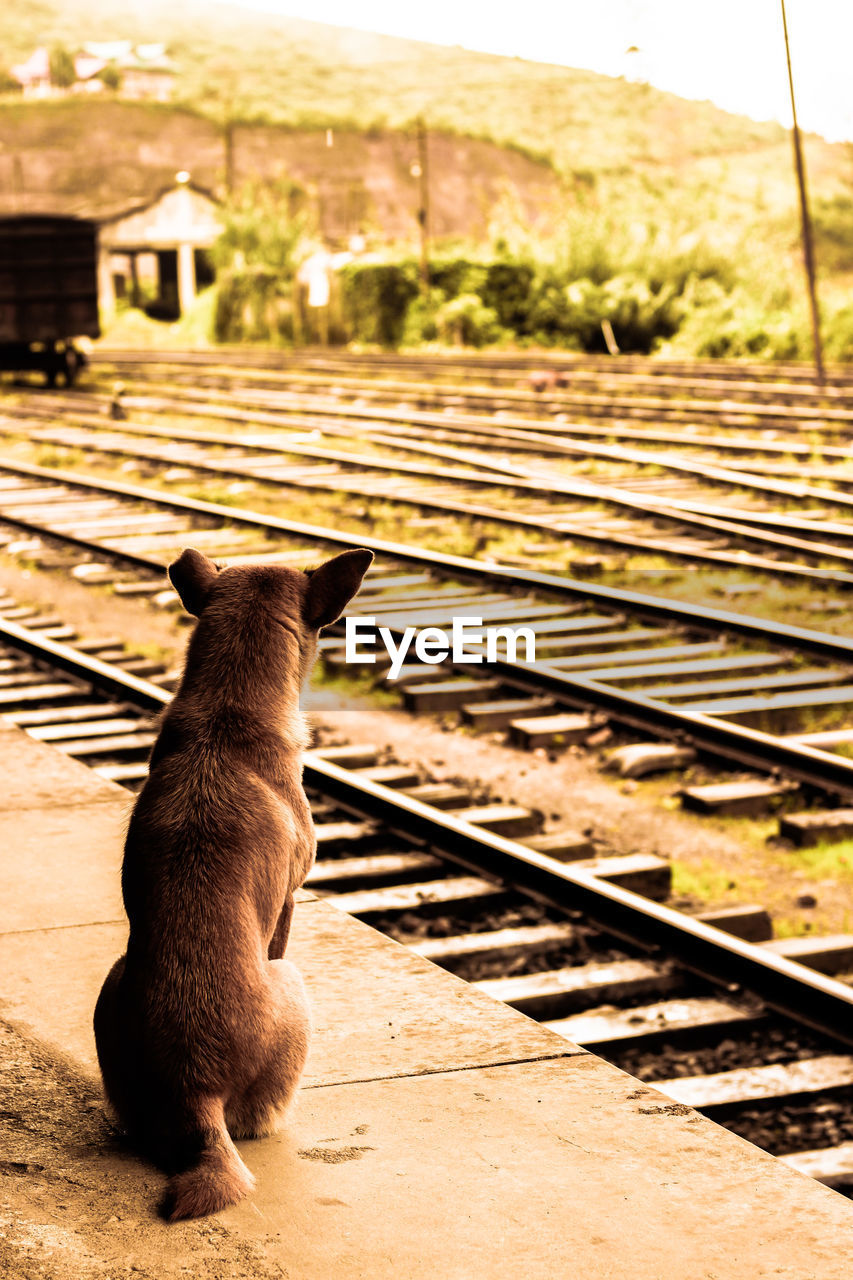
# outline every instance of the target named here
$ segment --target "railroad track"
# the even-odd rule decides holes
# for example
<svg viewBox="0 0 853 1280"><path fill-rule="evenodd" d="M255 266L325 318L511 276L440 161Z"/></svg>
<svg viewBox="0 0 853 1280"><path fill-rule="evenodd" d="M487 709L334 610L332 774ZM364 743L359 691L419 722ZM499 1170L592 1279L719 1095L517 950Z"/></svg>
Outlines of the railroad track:
<svg viewBox="0 0 853 1280"><path fill-rule="evenodd" d="M853 969L853 938L771 941L766 913L751 909L693 918L668 908L665 867L627 867L624 859L591 858L570 832L541 833L541 816L518 806L484 805L461 788L438 784L394 763L381 763L369 746L319 747L306 755L305 779L317 827L319 856L308 883L315 892L576 1042L631 1068L672 1098L671 1106L694 1105L830 1185L849 1192L853 1186L853 1055L853 988L832 975ZM152 717L169 701L172 674L142 666L113 639L80 641L60 621L35 614L2 597L0 608L0 712L6 720L92 766L102 775L135 787L142 781L155 728Z"/></svg>
<svg viewBox="0 0 853 1280"><path fill-rule="evenodd" d="M212 352L132 352L101 349L97 357L120 374L142 379L155 370L169 368L169 379L214 388L226 385L281 391L328 389L340 399L389 404L402 396L423 408L446 405L489 412L569 413L637 421L712 422L733 427L758 426L797 430L804 424L850 428L850 373L834 370L822 388L787 366L748 367L746 379L726 366L681 365L681 373L666 375L666 362L651 360L631 368L628 360L594 362L575 357L539 356L538 370L516 357L444 360L438 358L325 355L243 352L228 349Z"/></svg>
<svg viewBox="0 0 853 1280"><path fill-rule="evenodd" d="M198 543L218 559L275 558L308 564L329 546L368 545L380 556L359 608L386 629L396 648L406 627L451 626L454 617L480 618L487 627L528 627L537 645L535 662L513 654L507 645L493 653L402 664L396 686L413 712L458 712L474 728L505 729L523 746L559 746L593 736L603 716L621 726L623 733L674 741L679 752L629 764L635 770L689 760L694 749L772 777L751 778L721 793L685 788L684 802L713 809L795 800L823 796L836 806L853 801L853 761L841 753L853 740L853 642L816 631L535 572L425 550L145 488L8 461L0 467L0 516L7 545L50 561L42 540L50 539L66 572L80 556L101 561L100 569L79 565L74 572L111 584L116 592L175 599L163 591L162 572L178 543ZM332 634L322 644L329 665L341 659L344 642ZM368 648L360 655L366 668L381 671L390 659ZM838 821L831 811L816 823Z"/></svg>
<svg viewBox="0 0 853 1280"><path fill-rule="evenodd" d="M159 396L126 398L128 409L161 416L196 414L230 425L230 432L125 421L120 430L104 419L104 398L78 395L9 406L0 420L0 430L9 435L25 433L31 442L144 462L151 467L184 466L208 477L237 478L256 485L350 495L522 530L568 543L758 574L813 580L816 572L841 584L853 584L853 521L845 518L853 507L853 495L844 488L853 481L841 447L831 489L778 475L762 476L732 466L610 444L591 445L562 434L480 424L474 437L467 421L461 425L475 449L459 446L445 418L418 414L411 423L400 410L390 432L372 430L366 440L352 437L364 427L354 422L329 424L320 413L292 414ZM545 469L535 453L539 448L558 461L602 458L632 464L632 474L601 480ZM527 465L494 452L509 436L531 454ZM724 485L728 502L715 501L702 485ZM348 434L356 448L341 449L335 433ZM304 431L330 435L329 443L313 441ZM254 426L278 429L275 435L250 433ZM672 476L645 475L650 467L672 471ZM444 438L420 439L424 427ZM796 500L796 513L784 507Z"/></svg>

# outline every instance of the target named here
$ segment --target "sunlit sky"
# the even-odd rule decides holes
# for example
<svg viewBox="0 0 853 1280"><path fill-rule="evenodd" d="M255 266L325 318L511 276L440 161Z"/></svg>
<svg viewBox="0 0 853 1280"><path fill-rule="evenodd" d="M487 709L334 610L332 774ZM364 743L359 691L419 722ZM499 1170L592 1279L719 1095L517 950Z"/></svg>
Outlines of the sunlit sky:
<svg viewBox="0 0 853 1280"><path fill-rule="evenodd" d="M791 115L779 0L512 0L430 0L420 5L391 0L229 0L245 7L415 39L589 69L610 75L641 79L685 97L708 99L729 110L790 124ZM786 0L800 126L833 140L853 139L853 0Z"/></svg>

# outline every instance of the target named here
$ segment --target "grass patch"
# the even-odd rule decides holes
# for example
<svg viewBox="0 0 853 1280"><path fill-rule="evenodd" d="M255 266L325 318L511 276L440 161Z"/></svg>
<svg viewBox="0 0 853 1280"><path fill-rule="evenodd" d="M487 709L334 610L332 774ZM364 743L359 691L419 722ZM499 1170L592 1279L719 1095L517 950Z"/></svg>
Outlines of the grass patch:
<svg viewBox="0 0 853 1280"><path fill-rule="evenodd" d="M698 867L677 861L672 862L672 891L674 896L688 898L702 905L713 903L735 901L739 896L738 885L728 872L717 867L706 858Z"/></svg>
<svg viewBox="0 0 853 1280"><path fill-rule="evenodd" d="M58 447L50 445L41 445L36 449L34 462L38 465L47 468L72 469L78 466L83 462L85 455L82 449Z"/></svg>
<svg viewBox="0 0 853 1280"><path fill-rule="evenodd" d="M237 507L243 506L244 493L241 486L239 491L232 490L232 488L218 483L208 484L188 484L179 481L175 487L179 488L182 496L201 501L222 505Z"/></svg>
<svg viewBox="0 0 853 1280"><path fill-rule="evenodd" d="M785 853L786 862L791 869L803 872L815 880L853 880L853 840L849 839L833 843L822 842L814 846Z"/></svg>
<svg viewBox="0 0 853 1280"><path fill-rule="evenodd" d="M708 859L704 859L697 865L692 865L676 860L672 862L672 892L674 897L690 899L699 906L711 906L742 902L755 894L759 882L753 877L735 877L730 871L720 868Z"/></svg>
<svg viewBox="0 0 853 1280"><path fill-rule="evenodd" d="M168 666L174 661L174 646L170 647L155 641L133 641L132 656L142 658Z"/></svg>
<svg viewBox="0 0 853 1280"><path fill-rule="evenodd" d="M320 661L313 672L312 684L325 693L338 694L343 701L355 698L366 700L378 709L398 708L401 704L400 693L385 681L376 682L374 674L370 671L360 671L358 667L353 666L353 675L331 674Z"/></svg>

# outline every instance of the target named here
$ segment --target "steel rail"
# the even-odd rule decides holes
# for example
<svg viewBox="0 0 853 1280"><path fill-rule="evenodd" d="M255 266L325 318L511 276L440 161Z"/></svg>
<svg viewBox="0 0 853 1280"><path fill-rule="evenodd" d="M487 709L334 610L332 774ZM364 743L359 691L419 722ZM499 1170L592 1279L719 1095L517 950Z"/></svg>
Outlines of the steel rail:
<svg viewBox="0 0 853 1280"><path fill-rule="evenodd" d="M563 701L584 708L594 706L626 726L655 733L673 740L687 741L701 751L735 761L751 770L780 772L819 792L829 793L853 802L853 759L789 741L784 738L713 716L680 708L638 692L624 691L581 675L570 675L541 662L530 668L531 676L525 679L525 664L498 660L483 663L483 668L503 677L517 688L537 693L548 692Z"/></svg>
<svg viewBox="0 0 853 1280"><path fill-rule="evenodd" d="M800 646L824 657L853 661L853 641L803 629L707 608L696 609L636 593L598 588L547 574L533 573L504 566L484 566L472 559L429 552L369 537L359 538L318 527L244 512L222 505L182 497L175 502L157 492L125 484L113 485L27 464L3 464L3 468L103 491L126 493L136 498L148 497L164 505L291 533L345 547L363 546L391 557L484 581L484 577L504 585L543 588L553 593L631 607L647 616L697 624L715 622L714 633L730 630L775 641L798 638ZM691 713L640 694L623 691L582 676L560 672L542 663L532 666L498 659L494 664L483 664L519 687L534 687L580 705L597 707L633 726L672 737L688 737L714 753L764 771L782 768L816 790L853 798L853 759L795 744L722 719ZM147 558L146 569L163 572L161 564ZM91 543L88 548L109 553L109 544ZM72 539L78 545L86 545L82 539Z"/></svg>
<svg viewBox="0 0 853 1280"><path fill-rule="evenodd" d="M529 663L483 656L477 671L494 675L517 691L535 695L550 694L563 704L586 709L594 707L625 726L677 741L686 741L708 754L722 757L759 772L780 772L819 792L827 792L853 802L853 759L794 742L785 738L665 702L637 692L623 690L583 675L564 672L545 661ZM381 623L399 643L404 631L384 617ZM451 659L445 664L470 676L469 664L454 664ZM329 629L340 634L339 624Z"/></svg>
<svg viewBox="0 0 853 1280"><path fill-rule="evenodd" d="M131 702L140 709L149 712L160 712L171 699L171 695L155 684L89 654L82 653L71 646L44 636L40 632L5 618L0 618L0 641L25 653L36 661L45 663L58 668L77 679L122 700Z"/></svg>
<svg viewBox="0 0 853 1280"><path fill-rule="evenodd" d="M828 397L812 376L804 379L796 366L763 367L746 365L727 369L701 363L679 366L656 360L631 366L631 356L622 356L608 364L605 358L596 365L590 357L567 356L555 351L546 351L535 357L520 358L509 355L502 362L495 356L479 356L479 365L471 358L465 362L466 371L483 374L493 370L521 374L542 370L543 365L552 371L581 376L609 376L614 381L628 381L646 378L658 385L668 377L677 385L686 379L725 384L722 389L730 396L733 384L756 383L759 389L780 380L780 375L789 379L794 393L821 401L849 388L850 376L844 366L839 366L827 376ZM247 351L245 347L223 347L214 352L123 351L107 348L97 348L96 357L110 365L175 365L245 369L284 375L309 370L317 376L339 375L342 371L384 369L427 375L435 370L444 371L460 367L459 356L449 362L444 357L356 356L341 351L331 358L325 350L313 356L307 351L290 356L279 352ZM712 378L703 375L706 369L711 371ZM570 388L555 388L557 394Z"/></svg>
<svg viewBox="0 0 853 1280"><path fill-rule="evenodd" d="M240 390L240 405L216 402L216 416L245 422L248 408L255 420L272 426L317 427L329 434L351 434L346 428L328 423L330 417L390 424L398 427L409 424L434 428L439 435L459 435L464 428L487 443L499 442L503 447L539 453L566 454L559 442L559 432L567 432L575 436L610 439L614 434L641 443L721 449L721 451L812 455L815 446L794 440L778 441L678 434L631 426L620 421L617 430L609 426L558 420L553 423L555 430L544 432L542 418L504 417L495 422L481 414L456 412L452 415L424 410L324 402L303 407L304 396L296 407L282 405L277 413L270 410L270 393ZM182 411L191 414L203 413L205 389L190 386L153 383L161 397L165 393L185 403ZM52 394L51 401L75 409L83 398L90 398L103 405L105 396L77 391L74 396ZM138 392L123 398L123 403L131 407L147 408L158 396ZM816 451L826 456L850 459L850 450L841 446L821 445ZM220 388L219 395L232 396L236 394ZM304 417L294 419L295 413L304 413Z"/></svg>
<svg viewBox="0 0 853 1280"><path fill-rule="evenodd" d="M415 395L425 398L440 399L443 395L471 402L486 409L498 402L500 406L538 403L541 408L582 411L594 416L602 416L602 412L618 410L632 417L648 418L651 414L676 420L711 418L749 419L775 423L804 420L816 424L831 423L841 426L853 426L853 409L807 405L791 409L770 404L745 402L723 403L713 400L687 399L623 394L621 398L605 392L557 390L547 392L547 399L537 399L537 393L512 387L496 390L478 386L440 385L435 382L395 381L345 375L337 379L337 390L356 395L371 394L374 399ZM252 368L256 376L274 380L284 386L314 387L328 384L329 374L273 368L263 369ZM221 376L227 376L230 371L226 368ZM246 377L246 367L239 374Z"/></svg>
<svg viewBox="0 0 853 1280"><path fill-rule="evenodd" d="M744 374L763 383L788 378L814 386L819 395L812 364L806 361L769 362L738 359L674 359L623 353L616 359L604 354L570 352L548 347L537 351L460 351L431 353L428 357L391 352L357 353L344 349L336 350L331 360L337 363L362 365L370 364L432 367L447 364L483 368L497 367L539 370L544 363L556 369L585 371L601 369L619 376L639 370L653 377L660 375L693 377L706 371L719 380L742 380ZM127 362L209 364L232 358L236 364L282 367L312 363L325 368L331 361L328 347L306 347L291 353L269 347L221 344L214 350L149 350L97 347L94 354L105 360L121 359ZM848 365L837 363L829 367L826 375L844 387L853 383L853 376Z"/></svg>
<svg viewBox="0 0 853 1280"><path fill-rule="evenodd" d="M316 418L343 418L432 427L451 435L464 428L486 441L521 451L563 453L554 431L544 432L542 418L504 417L497 421L479 414L449 414L418 410L381 409L376 406L331 404L307 409L304 421L293 422L294 426L317 425ZM608 439L616 435L636 442L745 453L811 456L815 451L823 456L849 460L851 450L842 446L779 440L676 433L631 426L619 421L618 428L596 424L557 421L553 424L558 433L564 431L576 436ZM216 415L244 422L248 407L260 422L266 416L269 425L288 425L284 418L293 419L294 410L284 405L279 413L270 412L270 397L256 392L241 392L239 405L216 403ZM151 382L161 395L165 393L193 407L183 412L200 412L203 400L203 389ZM144 409L156 396L138 392L123 396L123 404ZM104 395L80 392L64 398L69 408L79 407L80 398L92 398L100 407L106 399ZM63 402L63 397L54 394L51 402ZM321 429L331 434L336 429L327 425ZM219 395L237 395L220 389ZM528 447L528 440L534 441L535 450ZM338 427L337 432L343 434L347 428Z"/></svg>
<svg viewBox="0 0 853 1280"><path fill-rule="evenodd" d="M127 497L177 511L204 516L342 548L363 547L398 560L454 576L526 590L537 589L563 598L587 600L616 610L627 609L644 618L661 619L717 633L729 632L837 660L853 662L853 639L703 605L693 605L623 588L606 587L556 574L484 561L377 538L369 534L351 533L220 504L117 481L107 481L58 468L50 468L8 459L0 459L0 470L86 490ZM165 568L160 562L126 553L121 548L72 536L70 540L90 551L109 552L158 573ZM0 512L1 520L50 535L45 526ZM817 569L810 576L822 581L823 576ZM67 534L56 532L55 537L65 539Z"/></svg>
<svg viewBox="0 0 853 1280"><path fill-rule="evenodd" d="M351 776L346 770L309 752L305 758L305 782L360 816L378 821L409 839L415 838L467 869L526 892L562 911L579 911L600 927L645 949L659 949L691 971L715 983L747 988L773 1009L847 1045L853 1045L853 989L709 925L615 885L605 883L586 870L566 864L370 780Z"/></svg>
<svg viewBox="0 0 853 1280"><path fill-rule="evenodd" d="M661 452L645 453L619 445L592 445L568 435L562 423L558 439L541 431L535 423L513 425L511 420L492 426L474 415L469 415L481 435L490 441L509 437L520 442L523 437L536 447L543 446L550 453L568 457L591 457L643 466L661 466L716 484L800 500L809 499L843 507L853 507L853 497L837 490L821 488L759 475L740 468L731 469L711 463L704 463ZM552 475L543 476L533 468L515 467L506 469L517 478L515 482L536 492L559 493L576 496L570 482L556 483ZM376 421L389 418L447 429L449 425L445 416L416 411L412 413L386 413L360 406L357 410L346 412L346 416ZM675 518L664 503L660 507L644 502L642 495L630 494L630 480L623 491L615 490L602 500L649 513ZM389 444L397 448L449 457L446 453L422 441L405 444L396 439L387 439ZM674 503L685 521L696 510L690 502ZM582 436L591 432L572 423L568 429ZM301 446L293 452L310 452L310 446ZM840 448L832 456L849 456ZM732 531L748 537L747 531L738 531L734 525ZM607 433L603 427L595 435ZM245 408L241 420L245 421Z"/></svg>
<svg viewBox="0 0 853 1280"><path fill-rule="evenodd" d="M853 565L853 552L832 544L761 528L761 521L742 523L727 517L725 509L708 505L704 514L689 502L653 503L628 488L620 489L581 479L576 483L536 477L527 469L504 467L491 473L466 472L315 447L283 441L279 454L330 460L357 469L443 479L486 488L511 487L546 497L595 501L709 533L721 533L735 539ZM480 518L515 527L538 529L543 527L554 536L641 553L654 551L671 558L796 578L819 578L840 586L853 586L853 574L842 569L814 569L799 563L765 558L751 552L748 560L734 551L717 550L701 546L668 547L628 534L543 525L542 517L465 501L431 496L428 490L421 494L381 495L384 500ZM256 483L311 490L363 493L357 486L350 488L332 478L326 480L268 475L219 458L175 460L145 447L73 442L75 447L109 455L137 457L167 466L180 461L189 468L248 479ZM209 433L82 421L81 429L202 444L211 444L258 452L275 453L272 444ZM468 465L489 466L487 460L422 447L417 451L435 453ZM40 431L39 441L68 445L66 432L74 426ZM6 417L25 417L27 410L18 415L4 411ZM844 537L853 537L853 528L844 531ZM570 511L564 518L568 525L572 518Z"/></svg>
<svg viewBox="0 0 853 1280"><path fill-rule="evenodd" d="M458 865L525 892L565 912L580 912L609 932L646 949L660 950L688 969L713 982L747 988L775 1010L845 1045L853 1045L853 988L620 887L605 882L584 869L567 865L374 781L359 776L310 751L304 754L304 782L357 815L377 821L408 841L427 844ZM0 637L5 643L147 711L164 709L173 697L166 690L56 641L51 641L18 624L0 619Z"/></svg>

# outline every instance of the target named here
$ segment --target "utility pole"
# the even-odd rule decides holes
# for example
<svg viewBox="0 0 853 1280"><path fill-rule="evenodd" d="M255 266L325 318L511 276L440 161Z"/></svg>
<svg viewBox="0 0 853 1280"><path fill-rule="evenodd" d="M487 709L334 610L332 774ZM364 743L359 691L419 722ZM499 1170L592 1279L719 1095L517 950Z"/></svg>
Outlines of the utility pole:
<svg viewBox="0 0 853 1280"><path fill-rule="evenodd" d="M792 138L799 193L804 261L807 279L813 341L814 358L818 383L823 386L825 378L820 327L820 319L817 296L813 236L807 196L805 168L797 116L785 4L785 0L780 0L781 7L792 112Z"/></svg>
<svg viewBox="0 0 853 1280"><path fill-rule="evenodd" d="M429 288L429 186L427 132L424 117L418 117L417 124L418 158L416 165L412 166L412 171L419 181L419 205L417 217L420 229L420 272L422 293L426 295Z"/></svg>

